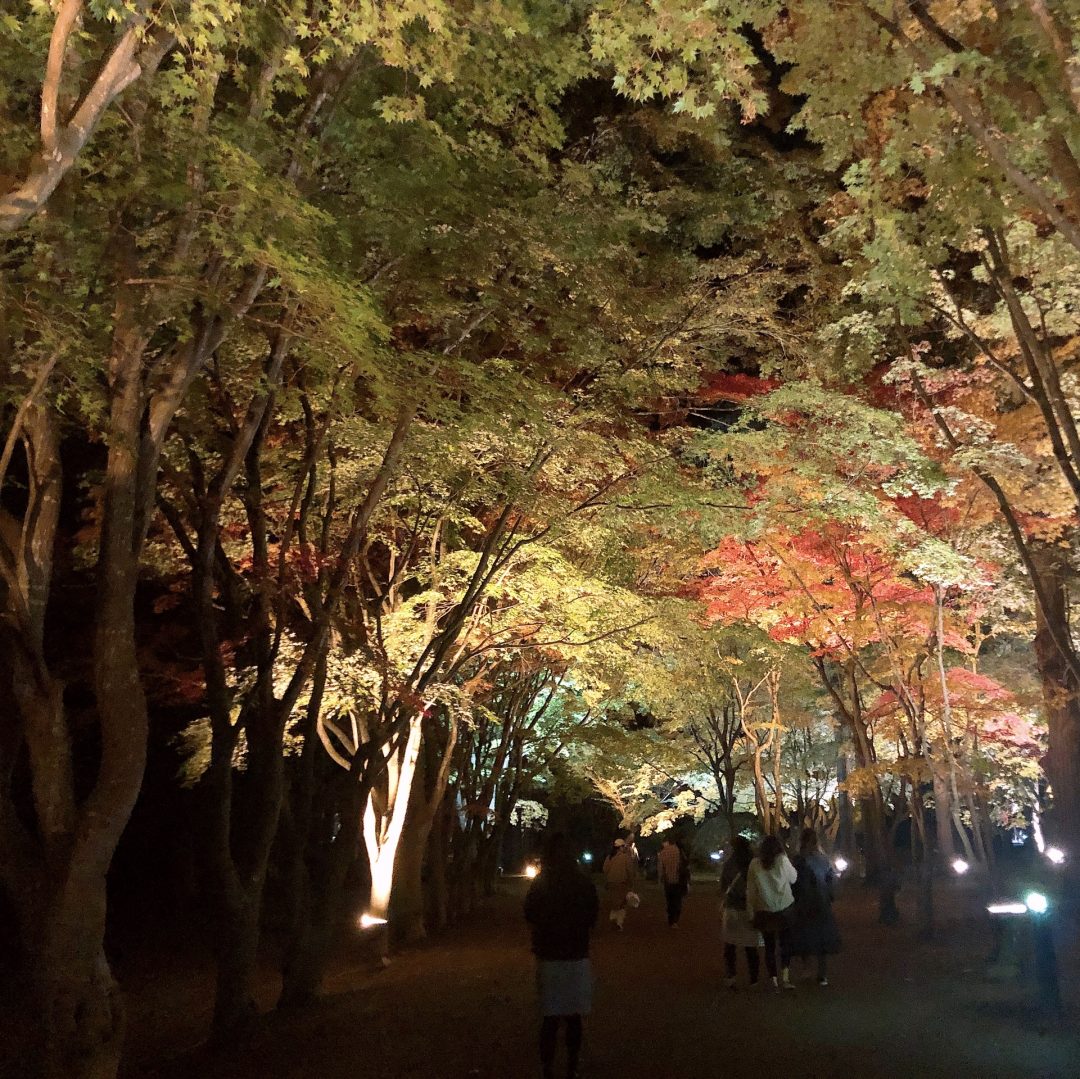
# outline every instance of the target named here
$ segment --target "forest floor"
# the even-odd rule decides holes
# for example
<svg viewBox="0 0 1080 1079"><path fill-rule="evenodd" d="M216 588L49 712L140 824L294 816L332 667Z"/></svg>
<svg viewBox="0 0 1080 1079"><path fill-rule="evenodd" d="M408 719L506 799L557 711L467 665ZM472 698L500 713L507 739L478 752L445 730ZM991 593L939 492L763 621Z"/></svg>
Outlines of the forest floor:
<svg viewBox="0 0 1080 1079"><path fill-rule="evenodd" d="M1035 1011L1032 980L992 980L988 975L989 932L978 895L955 891L940 896L935 944L918 944L910 893L901 896L905 922L891 930L876 925L874 895L847 881L836 906L846 947L831 963L829 988L801 980L795 993L732 991L723 988L716 884L694 883L679 931L668 930L656 886L642 888L643 903L617 935L602 916L593 951L597 998L586 1029L582 1079L694 1079L772 1075L789 1079L824 1079L842 1075L857 1079L1073 1079L1080 1074L1080 1043L1076 1021L1080 971L1066 963L1065 998L1075 1004L1064 1021L1042 1022ZM359 941L328 980L326 997L310 1009L264 1017L242 1044L224 1050L184 1049L204 1034L209 1012L206 985L158 973L128 979L131 1025L126 1079L398 1079L528 1079L536 1075L533 969L519 907L524 882L507 882L507 890L478 917L434 942L399 955L386 970L375 970ZM266 984L267 1004L275 987Z"/></svg>

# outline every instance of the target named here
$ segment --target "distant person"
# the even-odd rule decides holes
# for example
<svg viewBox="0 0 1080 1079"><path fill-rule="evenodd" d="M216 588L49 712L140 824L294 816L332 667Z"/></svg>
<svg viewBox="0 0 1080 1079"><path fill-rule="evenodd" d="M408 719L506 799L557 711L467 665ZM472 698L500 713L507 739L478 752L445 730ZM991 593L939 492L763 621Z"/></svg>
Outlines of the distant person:
<svg viewBox="0 0 1080 1079"><path fill-rule="evenodd" d="M565 836L558 832L547 842L540 872L527 893L524 907L526 920L531 928L533 952L537 960L537 985L542 1018L539 1041L543 1078L553 1079L560 1022L564 1023L568 1079L576 1079L583 1034L583 1017L590 1013L592 992L592 975L588 956L590 935L598 916L598 899L595 886L579 868L573 851Z"/></svg>
<svg viewBox="0 0 1080 1079"><path fill-rule="evenodd" d="M827 986L827 956L840 950L840 939L832 909L834 876L832 865L821 850L818 835L814 829L808 828L802 831L799 854L795 861L797 876L793 889L794 902L791 953L806 959L817 957L817 981L820 986Z"/></svg>
<svg viewBox="0 0 1080 1079"><path fill-rule="evenodd" d="M722 932L727 986L731 989L736 989L737 949L742 948L745 953L751 989L757 986L760 968L759 948L763 943L761 934L752 924L747 908L747 895L748 875L753 856L752 846L745 836L736 834L732 842L732 850L722 869L720 881L723 912Z"/></svg>
<svg viewBox="0 0 1080 1079"><path fill-rule="evenodd" d="M605 860L603 868L609 905L609 919L619 931L623 930L626 916L627 900L637 876L637 865L632 846L620 838L615 840L612 851Z"/></svg>
<svg viewBox="0 0 1080 1079"><path fill-rule="evenodd" d="M747 907L754 927L761 931L764 942L766 967L774 988L778 987L777 954L779 950L781 977L779 984L785 990L795 988L790 979L791 933L794 900L792 890L797 874L786 854L780 839L770 834L762 840L757 857L752 861L748 872L747 893Z"/></svg>
<svg viewBox="0 0 1080 1079"><path fill-rule="evenodd" d="M658 879L664 891L668 926L672 929L678 929L684 899L687 893L689 884L688 878L689 860L679 846L669 838L664 838L658 856Z"/></svg>

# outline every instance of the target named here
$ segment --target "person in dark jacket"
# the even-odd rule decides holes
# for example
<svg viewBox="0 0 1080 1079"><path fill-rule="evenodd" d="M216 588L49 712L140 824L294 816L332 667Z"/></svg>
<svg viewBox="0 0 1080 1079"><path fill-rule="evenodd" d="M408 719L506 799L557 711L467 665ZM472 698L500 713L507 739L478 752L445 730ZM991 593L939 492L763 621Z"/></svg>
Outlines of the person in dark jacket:
<svg viewBox="0 0 1080 1079"><path fill-rule="evenodd" d="M532 932L532 949L537 961L537 985L541 1009L540 1052L544 1079L553 1079L560 1021L565 1025L568 1079L576 1078L583 1035L583 1017L589 1013L591 1005L592 978L588 955L591 932L597 920L599 902L595 886L579 869L573 850L564 835L557 833L547 842L540 873L528 891L525 902L525 917Z"/></svg>
<svg viewBox="0 0 1080 1079"><path fill-rule="evenodd" d="M792 937L792 954L807 958L814 956L817 960L817 978L819 986L827 986L827 956L840 951L840 938L832 909L834 876L832 866L822 851L816 830L809 828L802 831L799 854L795 860L797 879L792 889L794 898Z"/></svg>
<svg viewBox="0 0 1080 1079"><path fill-rule="evenodd" d="M723 934L726 983L729 989L736 989L736 971L737 949L743 947L746 957L750 988L757 987L760 965L759 948L764 944L760 932L754 928L747 910L747 877L753 857L753 847L745 836L737 834L733 837L731 853L724 864L720 880L723 908Z"/></svg>

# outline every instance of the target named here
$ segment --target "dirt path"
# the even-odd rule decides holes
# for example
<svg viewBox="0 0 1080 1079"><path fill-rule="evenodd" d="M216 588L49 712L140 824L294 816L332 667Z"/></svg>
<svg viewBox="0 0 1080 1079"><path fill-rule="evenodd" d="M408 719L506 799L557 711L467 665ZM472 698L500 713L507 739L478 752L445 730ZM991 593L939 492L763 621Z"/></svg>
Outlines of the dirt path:
<svg viewBox="0 0 1080 1079"><path fill-rule="evenodd" d="M667 930L656 890L649 891L621 937L602 924L595 941L596 1004L586 1029L584 1079L705 1079L734 1076L823 1079L844 1075L850 1079L1074 1079L1080 1075L1080 1046L1074 1021L1039 1033L1021 987L988 982L981 973L988 940L975 919L943 920L937 947L916 946L910 923L892 931L877 927L867 895L856 888L837 903L846 949L834 962L829 989L804 981L790 994L731 992L721 986L715 885L694 885L679 932ZM355 1079L366 1076L438 1079L499 1079L535 1077L532 965L516 899L507 897L477 922L426 948L404 954L387 971L373 975L366 964L330 978L327 999L306 1012L269 1017L242 1047L223 1053L186 1054L165 1065L128 1067L125 1079L226 1079ZM133 1023L153 1022L153 1012L135 1004Z"/></svg>

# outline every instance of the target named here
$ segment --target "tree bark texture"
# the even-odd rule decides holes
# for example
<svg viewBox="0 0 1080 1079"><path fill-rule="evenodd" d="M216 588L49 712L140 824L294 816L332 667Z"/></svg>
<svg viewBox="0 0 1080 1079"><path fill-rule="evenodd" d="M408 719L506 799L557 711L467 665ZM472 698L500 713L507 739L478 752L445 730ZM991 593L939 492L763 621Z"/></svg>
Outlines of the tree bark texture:
<svg viewBox="0 0 1080 1079"><path fill-rule="evenodd" d="M1053 827L1067 851L1080 851L1080 682L1064 650L1072 647L1069 617L1069 569L1067 549L1048 543L1036 542L1031 544L1031 557L1040 574L1045 602L1037 607L1035 651L1049 726L1049 743L1046 764L1054 795Z"/></svg>

